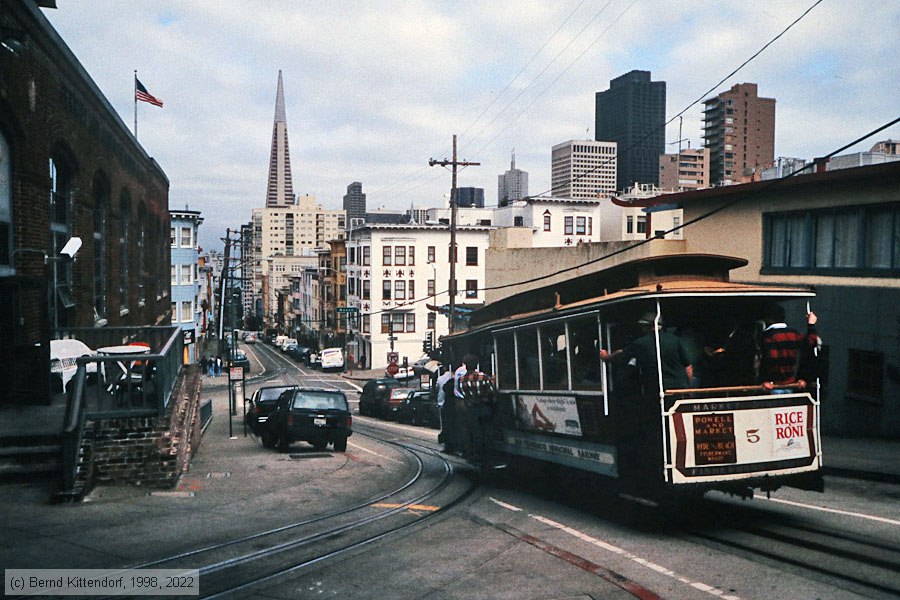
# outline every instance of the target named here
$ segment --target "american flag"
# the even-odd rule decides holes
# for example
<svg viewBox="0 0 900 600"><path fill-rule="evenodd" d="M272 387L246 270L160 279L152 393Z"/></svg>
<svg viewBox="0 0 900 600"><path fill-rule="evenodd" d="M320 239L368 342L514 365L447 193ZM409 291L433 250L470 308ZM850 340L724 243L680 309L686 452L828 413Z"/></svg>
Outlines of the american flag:
<svg viewBox="0 0 900 600"><path fill-rule="evenodd" d="M141 101L149 103L159 107L163 107L163 101L150 94L142 83L135 76L135 97L136 101Z"/></svg>

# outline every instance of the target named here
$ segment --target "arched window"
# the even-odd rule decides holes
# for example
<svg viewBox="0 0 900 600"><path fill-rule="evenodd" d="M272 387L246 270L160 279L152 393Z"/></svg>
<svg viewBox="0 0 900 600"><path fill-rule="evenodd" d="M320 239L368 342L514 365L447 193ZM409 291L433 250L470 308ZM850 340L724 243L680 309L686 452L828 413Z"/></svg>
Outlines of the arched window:
<svg viewBox="0 0 900 600"><path fill-rule="evenodd" d="M137 280L138 298L139 306L144 306L146 301L146 270L145 257L144 253L145 249L147 224L145 204L141 202L138 207L138 214L137 251Z"/></svg>
<svg viewBox="0 0 900 600"><path fill-rule="evenodd" d="M12 265L11 261L12 251L12 187L11 182L12 172L10 151L9 144L4 134L0 130L0 275L12 275Z"/></svg>
<svg viewBox="0 0 900 600"><path fill-rule="evenodd" d="M51 240L49 256L57 257L71 236L72 191L74 176L72 164L62 151L57 151L49 158L50 192L49 196L50 208L50 236ZM72 294L73 272L71 261L53 260L51 270L51 285L53 290L50 308L50 321L54 328L73 325L75 301Z"/></svg>
<svg viewBox="0 0 900 600"><path fill-rule="evenodd" d="M129 268L130 254L130 238L129 234L130 224L130 206L131 200L128 190L123 190L120 197L120 222L119 239L120 253L119 294L120 314L127 314L128 308Z"/></svg>
<svg viewBox="0 0 900 600"><path fill-rule="evenodd" d="M543 231L547 232L551 231L551 214L548 208L543 214Z"/></svg>
<svg viewBox="0 0 900 600"><path fill-rule="evenodd" d="M110 201L110 185L104 173L98 171L94 177L92 185L92 194L94 203L93 212L93 242L94 246L93 285L93 296L94 318L95 324L106 318L107 311L106 294L106 273L107 269L106 250L106 230Z"/></svg>

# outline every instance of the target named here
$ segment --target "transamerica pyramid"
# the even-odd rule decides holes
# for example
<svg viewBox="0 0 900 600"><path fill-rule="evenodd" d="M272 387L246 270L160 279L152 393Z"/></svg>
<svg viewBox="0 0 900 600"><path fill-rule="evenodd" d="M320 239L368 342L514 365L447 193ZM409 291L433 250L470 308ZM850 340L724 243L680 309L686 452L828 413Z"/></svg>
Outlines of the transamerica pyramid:
<svg viewBox="0 0 900 600"><path fill-rule="evenodd" d="M291 169L282 77L282 73L279 69L270 159L268 182L266 200L266 207L280 207L293 205L295 201L292 185Z"/></svg>

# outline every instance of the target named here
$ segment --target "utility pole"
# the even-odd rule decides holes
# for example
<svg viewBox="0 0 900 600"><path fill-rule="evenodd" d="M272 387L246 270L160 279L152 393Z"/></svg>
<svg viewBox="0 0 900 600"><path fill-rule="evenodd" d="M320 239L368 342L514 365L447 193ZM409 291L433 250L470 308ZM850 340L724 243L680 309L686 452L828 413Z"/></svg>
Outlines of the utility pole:
<svg viewBox="0 0 900 600"><path fill-rule="evenodd" d="M454 333L455 308L456 300L456 263L458 259L456 239L457 205L457 167L480 166L479 162L457 161L457 136L453 134L453 156L452 161L445 160L439 161L432 158L428 161L430 166L440 165L444 167L451 166L452 178L450 202L451 211L450 228L450 249L449 298L449 333Z"/></svg>

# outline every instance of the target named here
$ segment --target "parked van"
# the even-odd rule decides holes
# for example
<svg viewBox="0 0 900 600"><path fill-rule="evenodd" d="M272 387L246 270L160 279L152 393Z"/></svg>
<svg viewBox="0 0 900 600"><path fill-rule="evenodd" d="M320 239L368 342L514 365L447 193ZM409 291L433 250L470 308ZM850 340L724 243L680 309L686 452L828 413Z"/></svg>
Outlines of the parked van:
<svg viewBox="0 0 900 600"><path fill-rule="evenodd" d="M281 348L283 344L288 338L288 336L284 335L277 335L274 339L274 346L278 348Z"/></svg>
<svg viewBox="0 0 900 600"><path fill-rule="evenodd" d="M327 348L322 351L319 356L321 368L322 370L329 369L343 369L344 365L344 358L342 349L338 347L333 348Z"/></svg>
<svg viewBox="0 0 900 600"><path fill-rule="evenodd" d="M293 346L295 349L298 345L298 341L294 338L286 338L279 347L283 352L287 352L289 348Z"/></svg>

